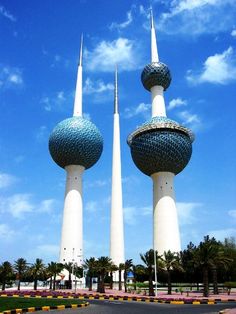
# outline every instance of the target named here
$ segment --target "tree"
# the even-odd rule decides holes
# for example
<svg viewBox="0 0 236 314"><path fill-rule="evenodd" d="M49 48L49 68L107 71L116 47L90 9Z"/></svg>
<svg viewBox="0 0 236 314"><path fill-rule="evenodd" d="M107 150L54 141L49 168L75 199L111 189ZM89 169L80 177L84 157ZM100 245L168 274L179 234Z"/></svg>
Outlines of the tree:
<svg viewBox="0 0 236 314"><path fill-rule="evenodd" d="M118 268L119 276L119 291L123 290L122 289L122 270L123 272L125 268L125 264L124 263L120 263Z"/></svg>
<svg viewBox="0 0 236 314"><path fill-rule="evenodd" d="M56 276L63 270L64 266L63 264L55 262L50 262L48 265L47 270L50 275L51 273L51 278L53 286L54 287L51 287L51 283L50 285L50 289L53 288L54 291L56 287Z"/></svg>
<svg viewBox="0 0 236 314"><path fill-rule="evenodd" d="M37 258L35 262L30 268L30 274L32 275L34 282L34 290L37 290L37 284L40 277L44 277L45 271L45 265L43 263L42 259Z"/></svg>
<svg viewBox="0 0 236 314"><path fill-rule="evenodd" d="M105 293L105 284L104 282L105 276L109 271L111 267L112 261L109 257L101 256L103 257L98 258L96 267L98 274L98 292L103 293Z"/></svg>
<svg viewBox="0 0 236 314"><path fill-rule="evenodd" d="M219 249L219 243L213 238L210 239L208 235L204 237L204 241L200 242L199 246L197 248L193 257L195 264L202 269L203 277L203 289L204 287L203 296L208 298L209 294L209 270L213 270L213 274L214 288L215 292L217 292L217 265L220 265L220 259L222 263L223 261L223 257L222 253Z"/></svg>
<svg viewBox="0 0 236 314"><path fill-rule="evenodd" d="M87 269L87 274L89 278L89 291L92 291L92 279L94 276L96 271L97 263L95 258L93 257L89 258L91 259L86 259L84 262L83 266L86 271Z"/></svg>
<svg viewBox="0 0 236 314"><path fill-rule="evenodd" d="M174 270L178 270L183 271L183 269L180 264L180 260L178 254L176 253L174 253L169 250L170 251L165 251L163 255L163 259L162 257L161 260L163 264L163 269L167 272L168 290L168 294L171 294L172 292L171 273Z"/></svg>
<svg viewBox="0 0 236 314"><path fill-rule="evenodd" d="M65 269L69 272L68 288L67 286L68 289L72 289L72 278L71 278L73 271L73 265L75 265L71 262L67 262L69 263L65 263L64 265Z"/></svg>
<svg viewBox="0 0 236 314"><path fill-rule="evenodd" d="M144 254L140 254L141 259L145 265L145 270L148 275L149 287L149 296L154 296L153 278L154 272L154 251L155 250L151 249ZM156 251L156 257L157 261L159 257Z"/></svg>
<svg viewBox="0 0 236 314"><path fill-rule="evenodd" d="M27 262L24 258L21 258L17 259L14 263L14 270L15 270L18 281L18 288L16 289L20 290L20 286L22 278L26 271L28 267Z"/></svg>
<svg viewBox="0 0 236 314"><path fill-rule="evenodd" d="M125 261L124 268L124 280L125 292L127 292L127 276L129 271L130 271L133 264L132 261L132 259L128 259Z"/></svg>
<svg viewBox="0 0 236 314"><path fill-rule="evenodd" d="M118 269L118 267L113 263L111 263L110 270L109 269L110 273L110 289L113 289L113 273L117 271Z"/></svg>
<svg viewBox="0 0 236 314"><path fill-rule="evenodd" d="M222 244L223 252L224 250L224 255L231 259L232 262L228 266L223 277L224 277L223 280L225 282L231 281L236 282L236 241L234 237L230 237L232 238L226 238Z"/></svg>
<svg viewBox="0 0 236 314"><path fill-rule="evenodd" d="M11 263L7 261L3 262L0 266L0 281L2 284L2 290L5 290L6 284L12 277L13 273L13 269Z"/></svg>

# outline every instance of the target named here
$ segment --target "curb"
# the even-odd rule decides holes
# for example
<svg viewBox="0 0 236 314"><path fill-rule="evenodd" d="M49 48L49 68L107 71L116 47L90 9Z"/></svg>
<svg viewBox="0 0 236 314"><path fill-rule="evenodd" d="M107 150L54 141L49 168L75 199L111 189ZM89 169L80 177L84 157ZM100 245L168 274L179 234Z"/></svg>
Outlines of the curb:
<svg viewBox="0 0 236 314"><path fill-rule="evenodd" d="M32 307L20 309L6 310L2 312L0 312L0 314L13 314L30 312L41 311L59 310L61 310L69 308L77 308L86 307L90 304L87 302L83 304L59 305L55 306L50 306Z"/></svg>
<svg viewBox="0 0 236 314"><path fill-rule="evenodd" d="M148 297L139 297L112 295L95 295L91 294L63 295L41 295L33 293L23 294L25 293L3 294L0 293L0 297L11 297L18 298L16 297L33 298L45 298L50 299L54 298L59 299L69 299L74 300L72 299L87 300L96 300L123 301L146 302L150 302L166 304L176 304L174 305L181 304L179 305L186 304L198 305L205 304L211 305L221 303L235 302L236 304L236 299L219 299L221 298L214 299L210 299L206 298L202 299L171 299ZM6 313L9 314L11 313Z"/></svg>

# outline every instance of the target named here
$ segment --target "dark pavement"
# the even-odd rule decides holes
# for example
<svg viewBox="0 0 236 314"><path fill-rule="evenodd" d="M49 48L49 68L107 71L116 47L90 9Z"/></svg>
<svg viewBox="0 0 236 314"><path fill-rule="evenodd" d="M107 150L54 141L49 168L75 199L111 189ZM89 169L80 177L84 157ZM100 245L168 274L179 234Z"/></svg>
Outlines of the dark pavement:
<svg viewBox="0 0 236 314"><path fill-rule="evenodd" d="M110 301L106 300L102 301L94 300L89 300L90 305L85 308L71 309L61 310L56 313L61 314L106 314L104 313L111 314L130 314L135 313L139 314L154 313L177 314L195 314L199 313L204 314L218 314L220 310L236 307L235 303L220 304L210 305L180 305L168 304L146 303L138 302L116 301ZM48 312L41 311L36 313L43 313L48 314Z"/></svg>

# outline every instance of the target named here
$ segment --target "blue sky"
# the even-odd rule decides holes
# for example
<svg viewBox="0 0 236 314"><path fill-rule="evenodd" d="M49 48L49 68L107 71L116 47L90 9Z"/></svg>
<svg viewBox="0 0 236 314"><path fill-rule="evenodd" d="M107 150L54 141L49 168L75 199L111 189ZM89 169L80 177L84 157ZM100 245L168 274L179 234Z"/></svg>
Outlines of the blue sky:
<svg viewBox="0 0 236 314"><path fill-rule="evenodd" d="M48 149L48 137L54 126L60 121L72 115L77 66L81 32L84 33L84 86L83 107L85 116L96 124L104 137L104 150L101 158L94 167L86 171L83 178L84 208L84 257L109 255L109 230L111 183L113 91L114 63L119 65L119 96L122 154L123 195L125 218L125 242L126 256L139 263L139 254L152 247L152 180L140 172L133 163L126 140L127 135L151 116L150 95L142 86L140 79L142 69L150 60L150 41L148 11L150 1L114 1L104 0L96 1L82 0L58 1L0 0L0 168L0 262L7 260L12 261L24 256L30 263L37 257L43 258L45 262L58 259L65 183L65 172L52 161ZM152 2L156 27L160 60L168 65L172 73L172 82L165 95L168 116L193 129L196 135L191 161L184 171L175 178L175 188L183 248L191 241L197 244L207 233L220 240L236 235L236 151L235 147L236 49L236 11L235 0L158 0Z"/></svg>

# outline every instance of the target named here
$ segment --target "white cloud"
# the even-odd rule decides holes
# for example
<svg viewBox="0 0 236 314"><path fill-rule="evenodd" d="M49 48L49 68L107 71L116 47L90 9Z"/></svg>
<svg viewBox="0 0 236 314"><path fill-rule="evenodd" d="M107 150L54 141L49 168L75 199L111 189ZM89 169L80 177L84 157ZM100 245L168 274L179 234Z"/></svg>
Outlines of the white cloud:
<svg viewBox="0 0 236 314"><path fill-rule="evenodd" d="M98 45L91 51L85 50L84 54L85 58L89 62L85 62L85 65L89 71L114 72L115 66L117 64L120 71L130 71L139 68L139 56L138 49L135 42L126 38L121 37L116 40L110 41L106 41L104 40L98 43Z"/></svg>
<svg viewBox="0 0 236 314"><path fill-rule="evenodd" d="M53 110L54 109L60 109L65 103L68 98L72 98L72 94L65 95L65 92L63 91L59 91L50 96L43 96L40 101L40 102L43 106L44 109L49 112Z"/></svg>
<svg viewBox="0 0 236 314"><path fill-rule="evenodd" d="M217 84L226 84L231 81L236 79L236 60L235 62L236 55L234 52L232 47L230 47L221 54L216 54L207 58L203 65L203 69L198 74L194 74L191 70L189 70L186 77L189 82L195 85L206 82Z"/></svg>
<svg viewBox="0 0 236 314"><path fill-rule="evenodd" d="M14 195L4 198L6 197L0 197L0 212L5 213L7 212L11 214L14 218L18 218L18 219L23 217L25 213L29 213L33 211L34 207L35 207L31 200L31 195L29 194L14 194Z"/></svg>
<svg viewBox="0 0 236 314"><path fill-rule="evenodd" d="M22 86L23 84L23 80L21 70L17 68L7 66L3 66L2 69L1 71L0 69L0 88L9 88L15 86Z"/></svg>
<svg viewBox="0 0 236 314"><path fill-rule="evenodd" d="M217 241L218 240L222 241L226 238L235 237L236 231L236 229L234 228L226 228L228 229L213 230L208 232L207 235L208 233L210 237L215 237Z"/></svg>
<svg viewBox="0 0 236 314"><path fill-rule="evenodd" d="M15 235L15 231L10 228L7 224L0 224L0 239L4 241L7 241L12 239Z"/></svg>
<svg viewBox="0 0 236 314"><path fill-rule="evenodd" d="M47 200L43 200L40 204L38 208L38 211L44 213L49 213L49 214L53 212L58 205L57 201L54 199L45 199Z"/></svg>
<svg viewBox="0 0 236 314"><path fill-rule="evenodd" d="M0 6L0 15L1 15L13 22L17 21L16 20L16 18L2 6Z"/></svg>
<svg viewBox="0 0 236 314"><path fill-rule="evenodd" d="M131 225L135 225L138 221L137 219L141 217L148 216L152 215L153 210L152 206L146 206L140 207L128 206L123 208L124 214L124 219L126 224Z"/></svg>
<svg viewBox="0 0 236 314"><path fill-rule="evenodd" d="M113 22L109 27L109 29L116 29L120 30L125 28L129 26L132 23L133 19L131 11L128 11L126 15L127 15L127 17L125 21L121 23L119 23Z"/></svg>
<svg viewBox="0 0 236 314"><path fill-rule="evenodd" d="M83 90L84 94L88 94L87 95L95 93L101 93L109 91L113 91L114 89L114 85L110 83L105 84L102 80L99 80L94 82L89 78L88 77L85 81L84 87Z"/></svg>
<svg viewBox="0 0 236 314"><path fill-rule="evenodd" d="M236 210L232 210L228 211L229 216L235 219L236 219Z"/></svg>
<svg viewBox="0 0 236 314"><path fill-rule="evenodd" d="M163 13L158 20L158 28L164 32L173 34L176 33L182 33L186 35L198 35L204 33L216 33L229 30L233 28L234 22L234 18L236 10L235 7L235 0L171 0L168 11ZM227 16L227 18L222 18L222 16Z"/></svg>
<svg viewBox="0 0 236 314"><path fill-rule="evenodd" d="M199 116L196 114L192 114L188 111L181 111L183 112L179 112L178 115L186 125L193 125L200 124L201 121L200 120Z"/></svg>
<svg viewBox="0 0 236 314"><path fill-rule="evenodd" d="M231 36L236 37L236 29L234 29L233 31L232 29Z"/></svg>
<svg viewBox="0 0 236 314"><path fill-rule="evenodd" d="M110 181L108 180L93 180L95 181L87 182L86 181L85 186L90 188L97 187L103 187L107 185Z"/></svg>
<svg viewBox="0 0 236 314"><path fill-rule="evenodd" d="M171 110L178 107L185 106L187 105L187 101L182 99L183 98L178 98L180 97L173 99L169 102L169 106L166 108L169 110Z"/></svg>
<svg viewBox="0 0 236 314"><path fill-rule="evenodd" d="M53 199L49 199L43 200L37 204L34 200L33 202L33 197L31 194L23 193L17 193L19 194L14 194L8 197L0 197L0 213L8 213L14 217L15 218L19 219L23 219L27 213L32 213L32 212L40 214L41 213L46 213L51 214L58 205L57 201Z"/></svg>
<svg viewBox="0 0 236 314"><path fill-rule="evenodd" d="M83 113L83 118L87 120L91 121L91 117L89 113Z"/></svg>
<svg viewBox="0 0 236 314"><path fill-rule="evenodd" d="M97 202L93 201L88 201L90 202L87 202L85 207L85 211L87 211L91 213L93 213L97 211L99 207Z"/></svg>
<svg viewBox="0 0 236 314"><path fill-rule="evenodd" d="M145 116L146 116L146 114L150 112L151 108L151 104L140 103L137 107L133 107L129 108L130 107L125 108L124 113L124 117L128 119L141 114Z"/></svg>
<svg viewBox="0 0 236 314"><path fill-rule="evenodd" d="M56 261L58 260L59 252L59 245L49 244L40 244L42 245L37 245L35 248L30 250L27 255L27 259L30 259L32 262L34 258L42 258L44 262Z"/></svg>
<svg viewBox="0 0 236 314"><path fill-rule="evenodd" d="M180 225L192 224L194 223L196 219L195 216L195 210L202 206L202 204L201 203L187 202L177 202L176 205L177 208L179 221Z"/></svg>
<svg viewBox="0 0 236 314"><path fill-rule="evenodd" d="M38 142L42 142L46 140L47 139L48 139L49 132L48 131L47 127L45 126L40 126L40 127L36 134L36 138Z"/></svg>
<svg viewBox="0 0 236 314"><path fill-rule="evenodd" d="M13 184L17 181L17 178L16 177L6 173L0 173L0 189L5 188L7 188Z"/></svg>
<svg viewBox="0 0 236 314"><path fill-rule="evenodd" d="M59 66L62 66L67 68L69 66L70 62L68 59L64 58L58 54L57 54L53 57L53 61L51 65L52 68ZM43 50L43 54L46 55L49 53L45 50Z"/></svg>
<svg viewBox="0 0 236 314"><path fill-rule="evenodd" d="M137 208L131 206L129 207L124 207L123 209L124 215L124 219L125 223L129 225L133 225L136 224L137 212Z"/></svg>

